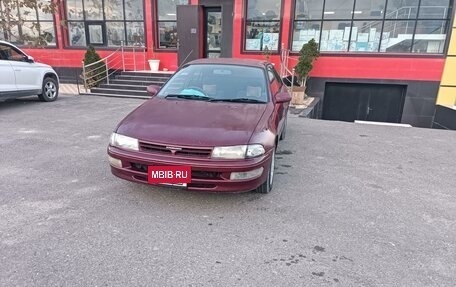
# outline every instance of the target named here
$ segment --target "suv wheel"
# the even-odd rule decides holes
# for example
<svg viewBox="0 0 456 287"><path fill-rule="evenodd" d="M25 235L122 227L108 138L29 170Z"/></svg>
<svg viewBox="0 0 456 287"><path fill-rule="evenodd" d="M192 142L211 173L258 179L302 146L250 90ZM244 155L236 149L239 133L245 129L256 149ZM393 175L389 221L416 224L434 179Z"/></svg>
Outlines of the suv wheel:
<svg viewBox="0 0 456 287"><path fill-rule="evenodd" d="M59 88L56 80L50 77L46 77L43 82L42 91L42 93L38 96L40 100L44 102L49 102L57 100Z"/></svg>

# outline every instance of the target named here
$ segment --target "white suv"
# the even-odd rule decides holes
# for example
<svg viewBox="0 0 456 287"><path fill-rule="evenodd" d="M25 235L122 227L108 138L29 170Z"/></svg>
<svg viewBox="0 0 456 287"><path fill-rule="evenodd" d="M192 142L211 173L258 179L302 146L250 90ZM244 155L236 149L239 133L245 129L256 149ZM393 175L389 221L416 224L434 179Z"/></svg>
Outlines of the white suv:
<svg viewBox="0 0 456 287"><path fill-rule="evenodd" d="M18 48L10 43L4 41L0 41L0 101L26 96L37 95L41 101L49 102L57 99L59 90L59 79L57 73L48 65L40 63L36 63L32 57L28 55Z"/></svg>

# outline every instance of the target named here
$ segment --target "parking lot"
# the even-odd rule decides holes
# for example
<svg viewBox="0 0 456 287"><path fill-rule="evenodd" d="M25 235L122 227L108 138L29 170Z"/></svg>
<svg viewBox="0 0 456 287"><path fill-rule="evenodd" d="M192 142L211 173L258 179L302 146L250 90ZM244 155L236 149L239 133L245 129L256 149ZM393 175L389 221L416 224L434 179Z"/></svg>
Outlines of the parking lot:
<svg viewBox="0 0 456 287"><path fill-rule="evenodd" d="M33 98L0 104L0 260L0 286L455 286L456 280L456 132L412 128L388 127L310 120L290 115L286 140L281 142L277 156L277 168L273 191L266 195L252 193L236 194L195 193L177 189L153 187L126 182L111 175L107 160L106 149L110 133L119 121L143 100L63 95L55 103L42 103Z"/></svg>

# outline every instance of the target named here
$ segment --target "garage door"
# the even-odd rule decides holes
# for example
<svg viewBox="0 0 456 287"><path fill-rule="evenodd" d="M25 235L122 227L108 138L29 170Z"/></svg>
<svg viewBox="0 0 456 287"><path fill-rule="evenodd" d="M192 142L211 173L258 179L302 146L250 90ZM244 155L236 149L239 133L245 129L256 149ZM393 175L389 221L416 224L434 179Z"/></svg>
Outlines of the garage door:
<svg viewBox="0 0 456 287"><path fill-rule="evenodd" d="M327 83L326 85L323 106L323 113L322 118L326 120L335 120L353 122L357 120L381 122L400 123L403 109L406 90L406 86L402 85L368 84L333 83Z"/></svg>

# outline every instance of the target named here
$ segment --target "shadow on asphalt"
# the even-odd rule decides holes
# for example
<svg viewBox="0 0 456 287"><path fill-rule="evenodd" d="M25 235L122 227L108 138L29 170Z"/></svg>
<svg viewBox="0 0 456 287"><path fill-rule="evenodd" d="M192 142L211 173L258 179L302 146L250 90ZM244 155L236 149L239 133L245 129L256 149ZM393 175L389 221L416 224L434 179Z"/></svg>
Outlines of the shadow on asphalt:
<svg viewBox="0 0 456 287"><path fill-rule="evenodd" d="M8 100L4 101L0 101L0 111L4 109L9 109L22 107L24 105L31 105L47 104L45 103L40 101L37 96L30 96L32 97L27 97L16 99Z"/></svg>
<svg viewBox="0 0 456 287"><path fill-rule="evenodd" d="M279 190L272 190L270 194L261 194L253 192L232 193L226 192L215 192L193 191L170 187L159 187L150 185L140 184L124 181L119 179L119 187L123 186L119 192L120 193L124 192L127 197L133 195L141 197L141 202L147 204L147 202L154 205L172 205L176 203L185 203L186 209L194 205L187 205L195 202L194 208L201 209L201 202L208 208L215 207L224 207L232 205L239 205L264 199L269 199L275 192L279 192Z"/></svg>

